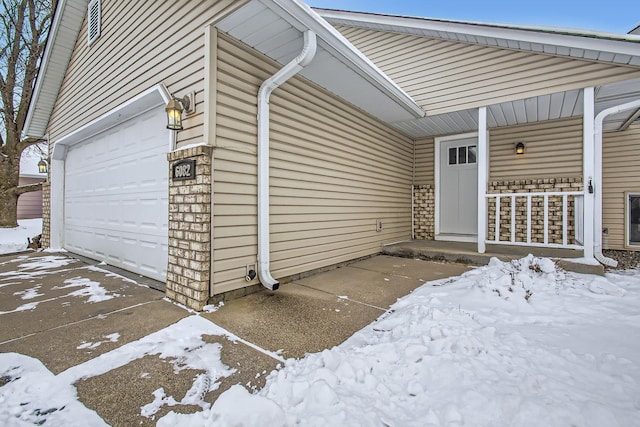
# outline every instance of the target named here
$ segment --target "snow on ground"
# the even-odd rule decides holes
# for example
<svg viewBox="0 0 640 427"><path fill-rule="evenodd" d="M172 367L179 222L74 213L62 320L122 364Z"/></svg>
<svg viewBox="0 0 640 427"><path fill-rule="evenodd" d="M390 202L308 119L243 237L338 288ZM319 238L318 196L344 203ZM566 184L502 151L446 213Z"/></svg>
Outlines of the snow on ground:
<svg viewBox="0 0 640 427"><path fill-rule="evenodd" d="M253 395L239 384L224 392L211 409L192 415L170 413L159 421L158 426L257 425L284 426L302 425L397 426L640 426L640 272L609 274L605 277L567 273L557 270L552 260L529 257L509 263L492 260L488 266L475 269L457 278L428 283L394 305L386 315L357 333L340 346L297 360L289 359L283 369L271 373L264 388Z"/></svg>
<svg viewBox="0 0 640 427"><path fill-rule="evenodd" d="M73 384L82 379L101 375L147 355L157 355L161 358L170 360L176 372L186 369L194 369L204 371L196 377L190 390L180 399L179 403L199 405L205 410L211 405L203 401L204 394L217 388L220 378L228 376L234 372L220 361L221 344L207 343L202 340L202 335L228 335L226 331L201 317L195 315L186 318L166 328L123 346L55 375L36 359L16 353L0 353L0 426L40 425L71 426L105 426L104 421L93 411L87 409L77 399L77 394ZM164 405L174 405L178 402L173 396L166 396L161 387L150 398L150 403L141 409L143 415L151 417ZM104 338L117 341L118 337L112 334Z"/></svg>
<svg viewBox="0 0 640 427"><path fill-rule="evenodd" d="M42 218L37 219L27 219L18 221L19 226L15 228L0 228L0 254L12 253L26 250L28 242L26 238L31 238L42 233Z"/></svg>
<svg viewBox="0 0 640 427"><path fill-rule="evenodd" d="M49 255L31 259L27 256L19 256L3 263L17 263L18 269L0 273L0 288L22 285L24 280L36 279L57 272L65 271L56 268L64 267L77 261L69 257L56 255ZM63 300L74 297L86 298L84 303L96 303L122 296L116 292L110 291L103 287L100 282L96 282L84 277L79 276L65 280L61 286L53 286L51 290L60 290L69 289L70 292L45 299L27 302L16 307L12 310L0 311L0 316L11 313L36 309L39 304L59 300ZM44 294L38 292L42 285L38 284L31 288L14 292L13 295L19 295L22 300L32 300ZM79 272L92 269L86 266L71 268Z"/></svg>
<svg viewBox="0 0 640 427"><path fill-rule="evenodd" d="M104 301L120 296L120 294L109 292L104 288L103 288L99 282L91 281L90 279L81 277L75 277L64 281L65 286L56 286L51 289L59 289L80 288L75 291L69 293L68 296L81 296L79 297L87 296L88 298L84 303L92 303Z"/></svg>
<svg viewBox="0 0 640 427"><path fill-rule="evenodd" d="M187 416L171 412L157 422L159 426L294 426L385 426L640 426L640 271L619 272L602 277L569 273L558 270L552 261L531 256L509 263L494 260L459 277L428 283L399 301L377 321L358 332L340 346L296 360L287 360L283 368L271 373L263 390L253 394L238 384L227 391L211 406L201 399L205 392L219 386L217 380L233 372L219 360L220 344L206 344L201 335L229 335L226 331L196 314L153 334L53 376L39 361L19 354L0 354L0 426L47 421L46 425L104 425L98 415L79 404L73 384L82 378L100 375L150 353L172 360L176 371L187 367L202 370L185 396L169 396L159 387L141 409L141 414L152 418L163 405L196 404L203 410Z"/></svg>

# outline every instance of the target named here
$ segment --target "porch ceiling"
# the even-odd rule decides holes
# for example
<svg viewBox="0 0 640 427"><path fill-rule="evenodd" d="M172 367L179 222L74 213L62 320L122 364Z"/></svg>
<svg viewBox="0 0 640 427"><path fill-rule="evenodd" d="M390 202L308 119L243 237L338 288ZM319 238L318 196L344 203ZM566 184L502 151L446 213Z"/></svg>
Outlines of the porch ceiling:
<svg viewBox="0 0 640 427"><path fill-rule="evenodd" d="M283 0L251 0L241 7L215 24L218 29L243 42L283 65L289 62L299 54L303 45L303 33L308 30L316 32L318 43L317 53L312 62L299 73L306 78L387 123L402 121L424 116L424 112L399 86L383 73L338 32L321 18L310 8L300 2Z"/></svg>
<svg viewBox="0 0 640 427"><path fill-rule="evenodd" d="M569 90L569 91L523 99L491 105L487 109L487 124L489 128L509 126L579 116L583 115L583 101L582 90ZM478 127L478 108L431 116L399 122L392 125L400 131L416 139L424 137L476 131ZM640 78L598 86L596 90L595 113L597 114L607 108L635 100L640 98ZM604 131L617 131L636 111L628 111L610 116L604 121Z"/></svg>

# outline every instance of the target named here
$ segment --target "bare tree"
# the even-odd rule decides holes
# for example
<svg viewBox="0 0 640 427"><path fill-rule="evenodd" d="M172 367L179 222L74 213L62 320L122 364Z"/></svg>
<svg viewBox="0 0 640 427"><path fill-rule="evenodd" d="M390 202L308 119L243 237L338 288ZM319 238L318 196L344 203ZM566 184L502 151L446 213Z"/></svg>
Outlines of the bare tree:
<svg viewBox="0 0 640 427"><path fill-rule="evenodd" d="M54 0L0 0L0 227L17 227L17 201L20 194L41 189L41 184L19 186L19 169L21 154L26 148L43 141L38 139L21 139L22 132L33 92L34 85L50 26Z"/></svg>

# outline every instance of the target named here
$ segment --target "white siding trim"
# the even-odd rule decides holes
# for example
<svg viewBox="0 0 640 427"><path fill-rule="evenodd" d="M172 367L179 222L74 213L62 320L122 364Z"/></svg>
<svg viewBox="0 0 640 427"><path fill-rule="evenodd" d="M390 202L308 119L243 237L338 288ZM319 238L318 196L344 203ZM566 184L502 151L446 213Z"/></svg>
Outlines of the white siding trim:
<svg viewBox="0 0 640 427"><path fill-rule="evenodd" d="M57 140L54 144L52 156L52 159L65 160L67 147L74 145L94 135L110 128L118 125L122 122L121 118L125 117L129 118L142 113L169 101L171 97L166 87L162 84L158 84L138 95L87 124L65 136ZM175 133L173 131L168 151L172 151L175 144Z"/></svg>

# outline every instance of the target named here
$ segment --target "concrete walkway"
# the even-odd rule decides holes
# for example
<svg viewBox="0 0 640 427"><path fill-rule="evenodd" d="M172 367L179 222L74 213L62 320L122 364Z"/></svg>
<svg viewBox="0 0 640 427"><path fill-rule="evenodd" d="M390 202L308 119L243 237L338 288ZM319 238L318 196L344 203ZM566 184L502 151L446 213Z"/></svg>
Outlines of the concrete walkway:
<svg viewBox="0 0 640 427"><path fill-rule="evenodd" d="M115 350L195 314L164 299L164 294L138 282L63 254L38 252L19 256L0 257L0 353L14 352L37 358L55 375ZM225 303L218 311L200 315L245 340L232 342L224 336L215 335L203 337L206 342L220 343L222 362L237 371L221 381L218 389L205 395L205 401L212 403L224 391L236 383L258 389L263 386L266 374L277 367L283 358L269 356L268 352L277 352L284 358L299 357L337 345L385 312L391 304L425 282L461 274L469 268L463 265L380 256L312 276L284 285L276 292L265 291ZM153 392L162 387L167 395L180 399L189 389L198 372L190 369L175 372L173 365L156 354L149 354L102 374L82 379L75 384L79 400L87 407L94 410L108 423L115 426L152 425L170 410L185 412L200 410L198 406L182 405L164 407L152 418L141 417L141 408L154 400Z"/></svg>

